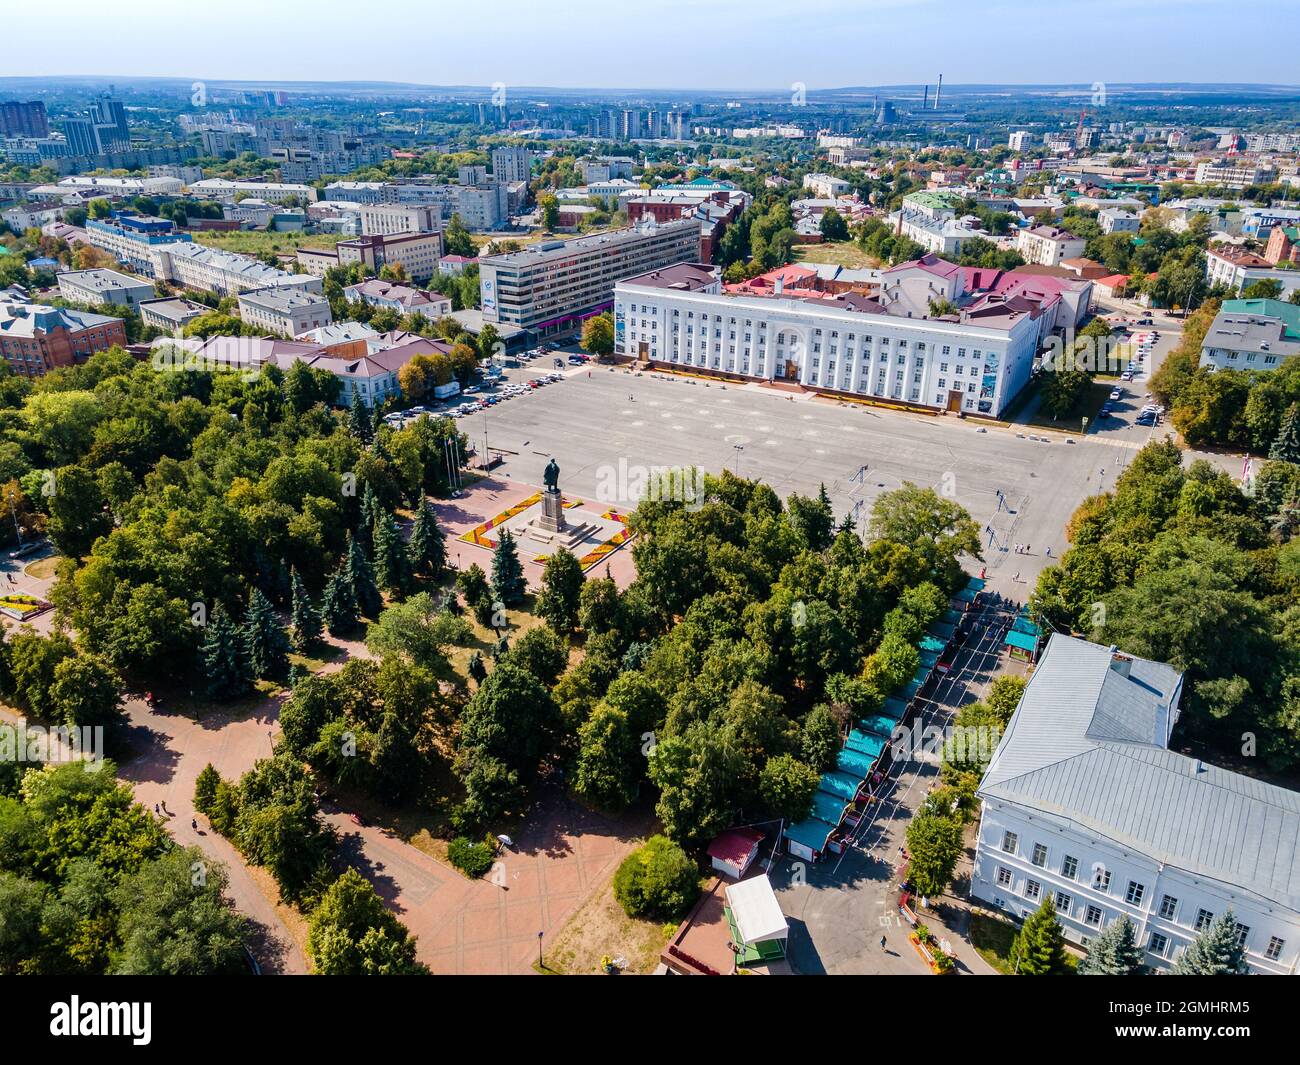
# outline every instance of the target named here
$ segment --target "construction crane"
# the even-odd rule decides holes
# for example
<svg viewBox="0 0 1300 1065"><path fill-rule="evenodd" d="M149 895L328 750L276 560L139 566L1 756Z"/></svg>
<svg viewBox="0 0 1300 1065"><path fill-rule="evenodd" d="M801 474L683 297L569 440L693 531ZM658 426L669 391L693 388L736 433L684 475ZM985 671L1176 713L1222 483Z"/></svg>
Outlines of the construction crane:
<svg viewBox="0 0 1300 1065"><path fill-rule="evenodd" d="M1079 118L1076 130L1076 145L1078 145L1082 137L1085 119L1087 114L1086 108L1082 108L1080 112Z"/></svg>

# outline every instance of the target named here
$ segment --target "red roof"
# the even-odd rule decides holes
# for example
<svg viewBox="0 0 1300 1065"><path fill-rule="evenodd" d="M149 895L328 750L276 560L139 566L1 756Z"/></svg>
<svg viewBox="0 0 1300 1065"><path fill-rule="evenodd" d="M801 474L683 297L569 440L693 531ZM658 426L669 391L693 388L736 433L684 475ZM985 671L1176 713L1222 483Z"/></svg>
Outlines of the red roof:
<svg viewBox="0 0 1300 1065"><path fill-rule="evenodd" d="M708 846L707 853L710 858L720 860L739 867L743 867L757 846L764 838L763 834L751 828L733 828L720 833Z"/></svg>

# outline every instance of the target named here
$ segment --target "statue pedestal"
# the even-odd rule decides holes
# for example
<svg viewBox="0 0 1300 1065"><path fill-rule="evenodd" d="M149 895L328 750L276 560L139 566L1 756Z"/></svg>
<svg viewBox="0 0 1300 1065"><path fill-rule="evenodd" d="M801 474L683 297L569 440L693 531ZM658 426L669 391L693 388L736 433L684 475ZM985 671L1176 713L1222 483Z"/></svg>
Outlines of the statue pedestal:
<svg viewBox="0 0 1300 1065"><path fill-rule="evenodd" d="M553 532L565 532L566 526L562 497L558 488L552 489L547 488L542 493L543 514L536 520L537 527Z"/></svg>

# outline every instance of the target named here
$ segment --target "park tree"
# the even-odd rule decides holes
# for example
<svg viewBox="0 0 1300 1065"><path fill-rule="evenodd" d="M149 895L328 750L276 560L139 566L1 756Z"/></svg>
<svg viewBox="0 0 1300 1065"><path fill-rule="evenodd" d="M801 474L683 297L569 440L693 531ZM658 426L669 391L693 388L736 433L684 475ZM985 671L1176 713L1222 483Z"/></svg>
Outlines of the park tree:
<svg viewBox="0 0 1300 1065"><path fill-rule="evenodd" d="M438 578L445 568L447 555L444 533L430 504L423 500L417 510L408 545L408 554L412 571L420 575Z"/></svg>
<svg viewBox="0 0 1300 1065"><path fill-rule="evenodd" d="M218 603L208 618L201 651L203 672L208 694L214 698L225 700L237 698L251 691L255 675L249 657L247 641L244 634L229 616L223 604Z"/></svg>
<svg viewBox="0 0 1300 1065"><path fill-rule="evenodd" d="M646 843L629 854L620 865L615 874L613 884L614 895L629 916L671 921L681 918L698 897L700 876L695 863L680 846L665 836L657 835L649 838Z"/></svg>
<svg viewBox="0 0 1300 1065"><path fill-rule="evenodd" d="M1125 913L1108 925L1104 931L1089 942L1087 957L1078 963L1077 972L1081 975L1131 975L1139 972L1143 967L1143 954L1137 943L1135 925Z"/></svg>
<svg viewBox="0 0 1300 1065"><path fill-rule="evenodd" d="M548 557L543 568L541 589L537 602L537 612L556 633L570 634L578 625L581 606L581 596L585 581L581 566L576 557L569 551L561 549Z"/></svg>
<svg viewBox="0 0 1300 1065"><path fill-rule="evenodd" d="M1270 460L1279 461L1300 465L1300 404L1292 404L1287 410L1269 453Z"/></svg>
<svg viewBox="0 0 1300 1065"><path fill-rule="evenodd" d="M374 528L374 550L376 582L395 596L402 596L409 590L412 578L406 547L401 538L390 515L383 513L377 518Z"/></svg>
<svg viewBox="0 0 1300 1065"><path fill-rule="evenodd" d="M243 630L250 668L254 676L266 679L284 679L288 670L289 639L270 601L258 587L253 589Z"/></svg>
<svg viewBox="0 0 1300 1065"><path fill-rule="evenodd" d="M307 949L316 973L323 975L358 976L389 975L427 975L428 969L415 957L415 940L377 895L371 885L355 869L348 869L329 886L312 914L309 925Z"/></svg>
<svg viewBox="0 0 1300 1065"><path fill-rule="evenodd" d="M613 322L608 312L588 318L584 323L581 336L581 346L599 360L604 361L614 354L615 340Z"/></svg>
<svg viewBox="0 0 1300 1065"><path fill-rule="evenodd" d="M574 788L579 796L596 808L611 811L620 811L636 800L645 760L639 751L639 739L632 729L626 712L601 702L578 730L578 752L574 773Z"/></svg>
<svg viewBox="0 0 1300 1065"><path fill-rule="evenodd" d="M1178 975L1239 975L1246 971L1237 924L1232 910L1227 910L1212 921L1183 952L1172 971Z"/></svg>
<svg viewBox="0 0 1300 1065"><path fill-rule="evenodd" d="M1067 971L1063 934L1057 916L1053 899L1049 896L1043 901L1038 910L1028 917L1013 940L1009 959L1016 975L1061 975Z"/></svg>
<svg viewBox="0 0 1300 1065"><path fill-rule="evenodd" d="M359 391L354 389L352 393L348 416L348 428L354 438L363 444L369 444L373 438L373 424L368 410L362 400Z"/></svg>
<svg viewBox="0 0 1300 1065"><path fill-rule="evenodd" d="M322 618L331 635L338 636L346 636L354 632L360 623L358 608L352 583L349 577L344 562L327 580L322 599Z"/></svg>
<svg viewBox="0 0 1300 1065"><path fill-rule="evenodd" d="M105 501L97 479L93 472L80 465L69 465L54 472L51 492L46 501L49 517L48 531L51 539L62 555L75 558L86 555L97 538L107 533L112 526L112 517L106 510Z"/></svg>
<svg viewBox="0 0 1300 1065"><path fill-rule="evenodd" d="M377 618L382 607L382 599L376 583L372 564L363 547L356 539L349 536L346 560L346 573L358 611L367 617Z"/></svg>
<svg viewBox="0 0 1300 1065"><path fill-rule="evenodd" d="M962 850L962 825L957 819L943 816L917 816L909 823L906 835L909 855L907 878L915 894L927 897L935 897L944 893L951 881Z"/></svg>
<svg viewBox="0 0 1300 1065"><path fill-rule="evenodd" d="M620 622L620 597L617 586L612 579L606 577L584 582L580 590L579 601L579 624L588 637L616 629Z"/></svg>
<svg viewBox="0 0 1300 1065"><path fill-rule="evenodd" d="M476 650L471 655L467 664L467 671L469 676L474 680L476 684L481 684L486 679L488 672L481 653Z"/></svg>
<svg viewBox="0 0 1300 1065"><path fill-rule="evenodd" d="M819 487L818 496L812 499L793 493L787 503L791 522L809 548L815 551L821 551L829 547L833 536L834 518L829 497L823 482Z"/></svg>
<svg viewBox="0 0 1300 1065"><path fill-rule="evenodd" d="M763 766L759 781L759 792L765 807L774 815L782 818L793 825L807 818L811 810L814 797L820 784L821 771L787 753L781 753L767 759Z"/></svg>
<svg viewBox="0 0 1300 1065"><path fill-rule="evenodd" d="M548 688L552 687L568 665L568 646L564 639L547 626L539 626L530 629L517 639L509 652L509 661L530 673Z"/></svg>
<svg viewBox="0 0 1300 1065"><path fill-rule="evenodd" d="M444 674L448 668L447 651L450 646L467 644L471 635L467 621L442 607L438 599L428 592L420 592L401 603L393 604L383 610L376 621L367 628L366 643L371 653L379 657L398 656L437 675Z"/></svg>
<svg viewBox="0 0 1300 1065"><path fill-rule="evenodd" d="M512 533L507 529L503 529L493 554L492 565L492 591L498 601L507 606L514 605L521 600L526 589L526 582L516 543Z"/></svg>
<svg viewBox="0 0 1300 1065"><path fill-rule="evenodd" d="M122 698L122 680L110 666L97 656L79 653L61 660L54 669L54 682L51 693L54 706L61 721L71 727L108 725L120 717Z"/></svg>
<svg viewBox="0 0 1300 1065"><path fill-rule="evenodd" d="M292 644L295 651L304 654L312 649L319 643L322 633L322 612L315 607L298 571L294 569L291 575L291 610Z"/></svg>
<svg viewBox="0 0 1300 1065"><path fill-rule="evenodd" d="M962 554L981 559L979 527L964 508L930 489L905 481L901 488L881 494L873 504L868 532L871 538L878 541L907 546L921 557L941 588L950 590L960 582L963 575L959 559Z"/></svg>

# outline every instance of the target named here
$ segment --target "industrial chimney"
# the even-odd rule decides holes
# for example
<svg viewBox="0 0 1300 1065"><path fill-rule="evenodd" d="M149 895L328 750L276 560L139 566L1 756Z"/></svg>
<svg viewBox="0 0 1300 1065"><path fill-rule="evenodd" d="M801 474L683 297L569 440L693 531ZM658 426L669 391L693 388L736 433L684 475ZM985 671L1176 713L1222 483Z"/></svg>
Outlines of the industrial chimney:
<svg viewBox="0 0 1300 1065"><path fill-rule="evenodd" d="M927 83L924 87L923 102L923 110L928 108L928 93L929 91Z"/></svg>
<svg viewBox="0 0 1300 1065"><path fill-rule="evenodd" d="M934 109L938 110L940 107L940 101L942 86L943 75L940 74L937 81L935 100Z"/></svg>

